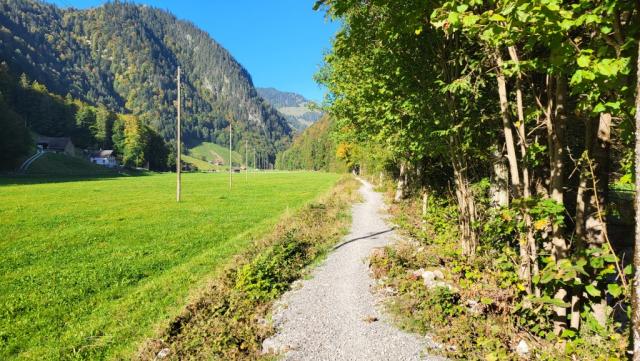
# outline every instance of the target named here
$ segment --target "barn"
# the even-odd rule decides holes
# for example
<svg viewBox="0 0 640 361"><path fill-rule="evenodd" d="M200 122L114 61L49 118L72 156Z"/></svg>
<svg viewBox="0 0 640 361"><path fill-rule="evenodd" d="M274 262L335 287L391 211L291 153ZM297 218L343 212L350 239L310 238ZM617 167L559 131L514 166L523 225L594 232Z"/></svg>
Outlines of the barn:
<svg viewBox="0 0 640 361"><path fill-rule="evenodd" d="M76 156L76 150L74 145L69 137L53 137L39 136L37 139L36 144L39 149L45 151L60 153L63 153L72 156Z"/></svg>
<svg viewBox="0 0 640 361"><path fill-rule="evenodd" d="M91 162L100 165L110 168L114 168L118 166L116 158L113 150L101 150L91 154L90 159Z"/></svg>

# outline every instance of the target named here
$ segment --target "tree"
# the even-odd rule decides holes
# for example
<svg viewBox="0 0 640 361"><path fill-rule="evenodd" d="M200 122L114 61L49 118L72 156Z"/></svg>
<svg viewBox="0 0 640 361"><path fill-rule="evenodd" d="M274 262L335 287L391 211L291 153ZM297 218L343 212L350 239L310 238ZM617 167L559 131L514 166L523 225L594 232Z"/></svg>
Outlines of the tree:
<svg viewBox="0 0 640 361"><path fill-rule="evenodd" d="M81 148L88 148L92 146L97 142L92 131L96 126L96 113L92 106L85 105L81 105L75 116L75 122L76 128L73 133L72 138L75 145Z"/></svg>
<svg viewBox="0 0 640 361"><path fill-rule="evenodd" d="M113 137L113 126L116 119L117 118L116 114L109 110L103 105L100 105L96 111L96 120L95 125L92 129L92 133L99 147L103 149L109 149L113 148L112 135Z"/></svg>
<svg viewBox="0 0 640 361"><path fill-rule="evenodd" d="M631 299L633 304L632 323L633 361L640 361L640 272L637 270L640 270L640 221L638 211L640 207L640 175L640 147L640 43L638 49L638 54L636 72L636 85L635 114L635 190L636 188L635 197L636 220L635 225L635 238L633 262L634 269L633 288Z"/></svg>
<svg viewBox="0 0 640 361"><path fill-rule="evenodd" d="M11 109L10 109L0 94L0 169L5 170L12 170L19 166L19 161L26 156L31 148L32 141L23 119Z"/></svg>

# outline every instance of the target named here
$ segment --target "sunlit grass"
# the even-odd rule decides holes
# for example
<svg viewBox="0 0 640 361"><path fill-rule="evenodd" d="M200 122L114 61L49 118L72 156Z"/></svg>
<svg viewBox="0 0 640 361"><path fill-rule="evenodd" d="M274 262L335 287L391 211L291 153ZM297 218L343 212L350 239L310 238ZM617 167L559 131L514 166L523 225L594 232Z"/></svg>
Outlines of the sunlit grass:
<svg viewBox="0 0 640 361"><path fill-rule="evenodd" d="M97 358L128 355L135 350L137 341L154 334L154 328L176 315L187 300L191 291L197 290L229 257L250 244L251 240L267 232L283 212L297 208L330 188L339 176L322 173L294 173L258 174L235 175L233 189L229 193L228 174L183 174L183 203L175 203L175 174L84 180L65 179L47 182L0 179L0 286L0 359L49 359L72 358L77 352Z"/></svg>

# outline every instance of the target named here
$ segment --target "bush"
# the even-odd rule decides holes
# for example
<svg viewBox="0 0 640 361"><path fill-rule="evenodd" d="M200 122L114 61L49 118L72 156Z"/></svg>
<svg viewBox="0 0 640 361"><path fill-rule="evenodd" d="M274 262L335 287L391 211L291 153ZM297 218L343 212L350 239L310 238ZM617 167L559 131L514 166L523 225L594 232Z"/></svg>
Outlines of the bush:
<svg viewBox="0 0 640 361"><path fill-rule="evenodd" d="M235 289L246 294L251 300L270 300L275 298L287 289L288 285L293 281L299 277L308 259L306 251L309 247L309 244L297 241L292 231L286 234L285 239L257 257L251 262L243 266L238 272L236 279Z"/></svg>

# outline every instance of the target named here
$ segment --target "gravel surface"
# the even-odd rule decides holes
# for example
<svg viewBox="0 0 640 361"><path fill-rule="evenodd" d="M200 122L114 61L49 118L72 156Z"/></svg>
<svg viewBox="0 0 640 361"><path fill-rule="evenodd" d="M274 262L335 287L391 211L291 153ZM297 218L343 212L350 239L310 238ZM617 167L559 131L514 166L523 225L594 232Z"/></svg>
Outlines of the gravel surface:
<svg viewBox="0 0 640 361"><path fill-rule="evenodd" d="M381 195L373 191L371 184L364 182L360 190L365 202L353 206L353 218L351 231L330 255L322 265L313 270L310 279L299 281L275 306L273 318L278 333L263 343L264 352L272 351L281 353L284 360L441 360L441 358L426 355L425 350L432 345L423 337L401 331L388 323L380 309L380 299L372 293L373 281L369 276L366 259L374 248L386 245L394 240L394 233L381 215L384 205Z"/></svg>

